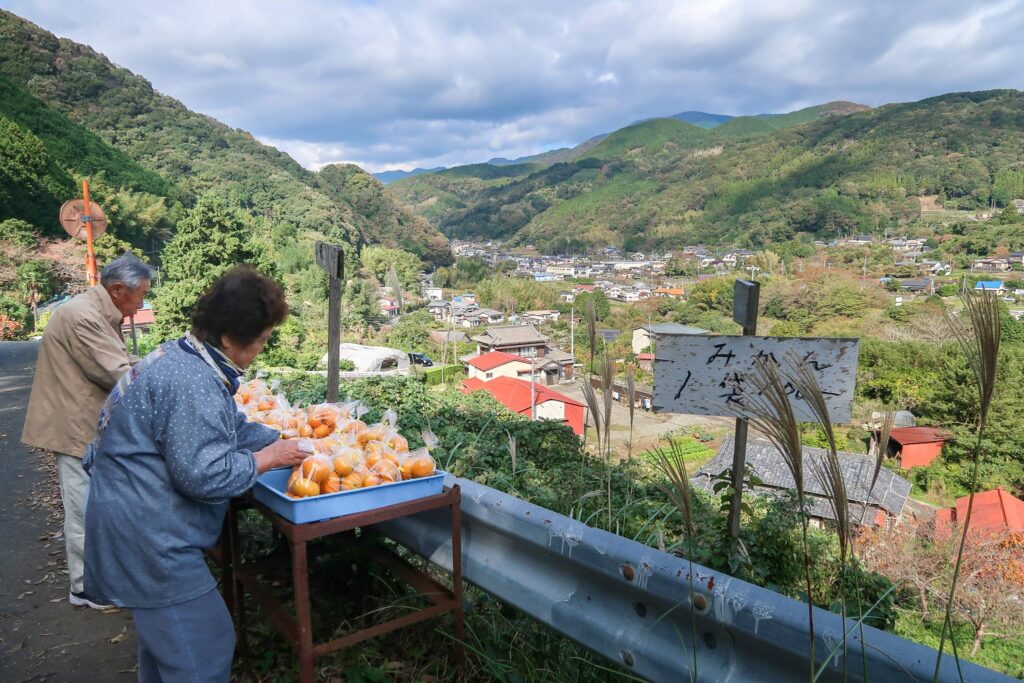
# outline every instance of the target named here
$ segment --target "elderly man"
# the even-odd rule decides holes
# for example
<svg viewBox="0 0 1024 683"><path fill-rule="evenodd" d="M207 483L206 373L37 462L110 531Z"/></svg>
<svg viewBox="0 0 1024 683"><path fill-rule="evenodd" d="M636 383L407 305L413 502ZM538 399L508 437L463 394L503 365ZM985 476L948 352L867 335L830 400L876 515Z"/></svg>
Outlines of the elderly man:
<svg viewBox="0 0 1024 683"><path fill-rule="evenodd" d="M100 286L93 287L57 309L49 321L42 339L22 439L26 445L56 453L62 501L65 513L64 534L70 585L69 601L72 605L104 608L83 597L85 529L84 520L89 479L81 464L86 448L95 435L99 412L108 394L124 373L140 359L127 353L121 329L122 318L137 311L149 289L153 269L131 253L127 252L103 268Z"/></svg>

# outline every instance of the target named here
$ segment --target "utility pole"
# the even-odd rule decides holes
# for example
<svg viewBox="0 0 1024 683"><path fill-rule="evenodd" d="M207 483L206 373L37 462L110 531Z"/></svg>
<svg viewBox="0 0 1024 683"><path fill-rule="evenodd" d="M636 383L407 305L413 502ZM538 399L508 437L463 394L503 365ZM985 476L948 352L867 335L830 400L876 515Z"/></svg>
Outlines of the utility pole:
<svg viewBox="0 0 1024 683"><path fill-rule="evenodd" d="M89 287L95 286L99 282L96 261L94 251L94 240L93 217L90 210L90 192L88 180L83 180L82 184L83 190L84 206L85 213L81 218L85 226L85 230L87 247L87 253L86 268Z"/></svg>
<svg viewBox="0 0 1024 683"><path fill-rule="evenodd" d="M571 306L570 323L570 352L573 358L573 362L575 363L575 354L574 350L575 334L575 321L574 306L575 305Z"/></svg>
<svg viewBox="0 0 1024 683"><path fill-rule="evenodd" d="M532 358L530 361L531 369L531 420L536 421L536 394L535 375L536 359Z"/></svg>

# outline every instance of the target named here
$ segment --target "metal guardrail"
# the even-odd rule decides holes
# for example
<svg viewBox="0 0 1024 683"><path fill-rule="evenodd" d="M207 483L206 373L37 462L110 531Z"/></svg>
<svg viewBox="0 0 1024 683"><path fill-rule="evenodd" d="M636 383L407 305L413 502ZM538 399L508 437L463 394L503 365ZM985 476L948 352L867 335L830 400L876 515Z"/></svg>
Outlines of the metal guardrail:
<svg viewBox="0 0 1024 683"><path fill-rule="evenodd" d="M462 522L463 572L466 580L631 672L652 681L678 683L689 681L695 642L697 650L697 682L808 681L808 628L805 604L619 536L600 530L466 479L456 479L462 489ZM870 627L864 627L868 679L878 682L931 681L937 651ZM440 566L450 569L450 520L441 513L430 512L379 525L386 535ZM819 681L843 681L845 667L850 681L864 680L860 642L852 621L847 621L849 636L847 654L838 653ZM820 608L815 613L816 657L819 661L842 640L842 618ZM1008 676L962 661L964 680L974 682L1012 681ZM946 655L941 667L940 681L960 681L953 658ZM691 575L695 594L691 613L688 587Z"/></svg>

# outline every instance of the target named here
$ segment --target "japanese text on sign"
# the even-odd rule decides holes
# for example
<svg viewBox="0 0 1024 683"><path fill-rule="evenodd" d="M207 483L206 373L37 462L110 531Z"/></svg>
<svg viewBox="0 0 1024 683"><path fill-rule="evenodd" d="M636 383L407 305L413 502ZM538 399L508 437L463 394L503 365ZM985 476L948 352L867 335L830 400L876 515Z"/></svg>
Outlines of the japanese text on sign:
<svg viewBox="0 0 1024 683"><path fill-rule="evenodd" d="M827 403L832 421L840 424L850 420L855 384L859 343L857 339L681 335L657 335L653 407L657 410L675 413L747 417L745 410L748 392L756 391L749 380L759 360L782 366L792 361L807 366L814 372ZM815 421L810 408L797 390L789 385L795 417L801 421Z"/></svg>

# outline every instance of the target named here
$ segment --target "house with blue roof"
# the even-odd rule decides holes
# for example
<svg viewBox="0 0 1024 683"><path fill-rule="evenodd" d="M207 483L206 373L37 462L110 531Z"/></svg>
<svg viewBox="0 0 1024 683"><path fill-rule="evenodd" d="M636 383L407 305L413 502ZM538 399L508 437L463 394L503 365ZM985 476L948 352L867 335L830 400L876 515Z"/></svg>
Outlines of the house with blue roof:
<svg viewBox="0 0 1024 683"><path fill-rule="evenodd" d="M992 291L998 294L1005 291L1004 282L1000 280L994 280L990 281L979 281L975 284L974 289L976 291Z"/></svg>

